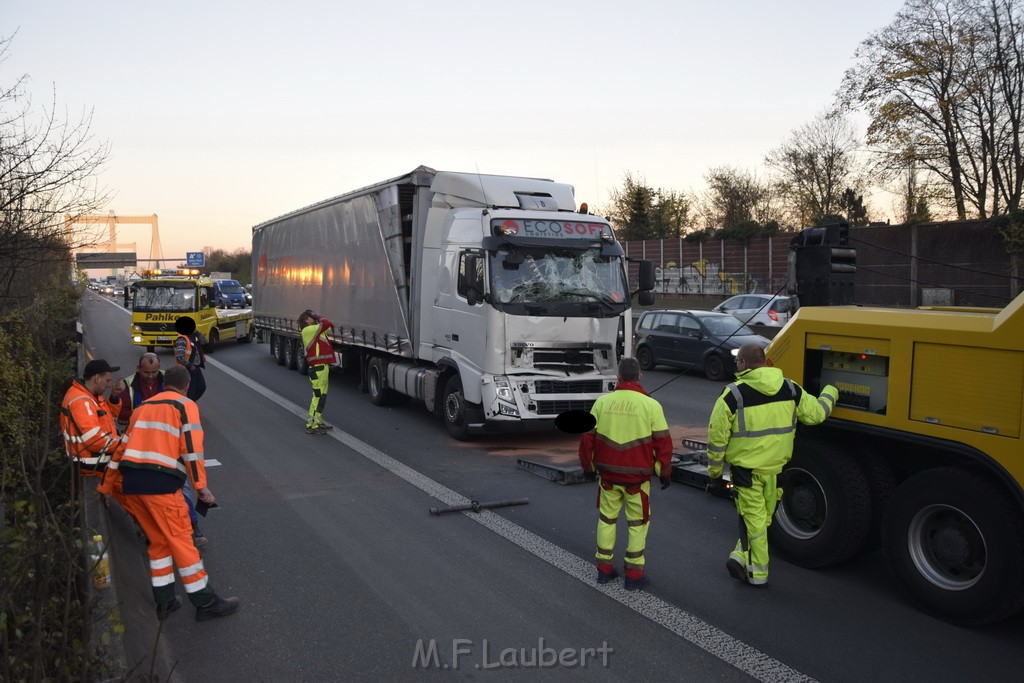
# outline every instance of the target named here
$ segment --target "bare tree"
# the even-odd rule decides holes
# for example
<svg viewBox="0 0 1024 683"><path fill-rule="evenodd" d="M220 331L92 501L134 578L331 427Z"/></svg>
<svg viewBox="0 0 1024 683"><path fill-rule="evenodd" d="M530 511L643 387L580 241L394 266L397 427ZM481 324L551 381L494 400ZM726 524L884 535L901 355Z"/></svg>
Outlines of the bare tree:
<svg viewBox="0 0 1024 683"><path fill-rule="evenodd" d="M841 210L844 191L848 188L860 190L861 180L858 161L856 157L858 141L850 123L839 114L826 112L794 131L786 141L767 156L766 164L776 171L779 190L786 199L788 206L800 225L813 225L824 216L836 214Z"/></svg>
<svg viewBox="0 0 1024 683"><path fill-rule="evenodd" d="M42 264L67 260L71 249L96 242L96 235L71 236L64 233L65 214L77 215L94 212L108 201L107 192L99 187L97 178L108 157L108 146L95 140L91 132L91 113L83 113L77 120L57 113L57 100L55 94L48 106L37 112L25 92L28 76L21 75L9 87L0 85L0 255L0 301L10 305L31 294L31 290L21 290L16 286L22 273L28 273ZM6 61L13 37L0 37L0 66Z"/></svg>
<svg viewBox="0 0 1024 683"><path fill-rule="evenodd" d="M728 229L744 223L755 222L763 226L779 219L776 197L769 183L762 180L754 173L730 167L717 167L709 171L705 176L708 188L704 196L702 211L707 226Z"/></svg>
<svg viewBox="0 0 1024 683"><path fill-rule="evenodd" d="M893 22L863 41L856 54L857 64L845 73L839 99L844 106L865 109L871 118L867 140L881 152L874 170L876 175L890 179L915 167L945 183L958 219L965 219L969 212L985 218L1020 206L1024 169L1020 140L1024 105L1024 12L1020 0L909 0Z"/></svg>

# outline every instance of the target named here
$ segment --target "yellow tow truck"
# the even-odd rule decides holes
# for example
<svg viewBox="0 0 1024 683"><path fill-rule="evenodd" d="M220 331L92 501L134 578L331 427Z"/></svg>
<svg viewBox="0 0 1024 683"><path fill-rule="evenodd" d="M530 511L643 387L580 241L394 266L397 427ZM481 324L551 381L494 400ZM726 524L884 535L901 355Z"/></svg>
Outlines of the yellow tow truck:
<svg viewBox="0 0 1024 683"><path fill-rule="evenodd" d="M132 309L131 334L133 344L146 347L148 351L154 351L156 347L172 347L177 334L174 325L178 317L186 316L195 320L197 329L209 342L203 349L210 354L219 340L235 339L240 343L251 342L252 320L251 308L231 311L217 309L215 305L213 280L193 269L182 269L170 271L153 270L140 273L141 278L131 283L127 297L128 306Z"/></svg>
<svg viewBox="0 0 1024 683"><path fill-rule="evenodd" d="M775 550L805 568L834 565L881 546L894 577L917 606L945 620L965 625L982 624L1009 617L1024 607L1024 446L1021 432L1024 421L1024 297L1022 293L1003 309L928 307L906 310L852 306L803 306L766 349L769 362L816 395L826 383L839 388L838 404L824 425L798 432L794 456L779 478L784 492L768 534Z"/></svg>

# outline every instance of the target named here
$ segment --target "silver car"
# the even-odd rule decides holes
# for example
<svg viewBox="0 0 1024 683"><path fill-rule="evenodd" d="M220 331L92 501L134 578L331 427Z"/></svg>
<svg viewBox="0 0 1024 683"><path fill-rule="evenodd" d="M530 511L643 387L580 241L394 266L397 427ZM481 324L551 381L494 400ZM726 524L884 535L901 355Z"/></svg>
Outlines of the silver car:
<svg viewBox="0 0 1024 683"><path fill-rule="evenodd" d="M742 294L730 298L710 310L730 314L742 323L750 325L760 325L770 327L783 327L798 308L796 297L782 295L762 294Z"/></svg>

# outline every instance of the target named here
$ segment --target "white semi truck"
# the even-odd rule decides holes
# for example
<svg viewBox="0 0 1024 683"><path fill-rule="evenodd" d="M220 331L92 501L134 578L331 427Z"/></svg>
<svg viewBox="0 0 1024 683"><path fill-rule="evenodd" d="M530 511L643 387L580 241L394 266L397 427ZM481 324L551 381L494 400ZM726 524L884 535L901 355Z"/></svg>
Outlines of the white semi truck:
<svg viewBox="0 0 1024 683"><path fill-rule="evenodd" d="M308 307L334 323L331 339L339 353L340 365L359 367L361 385L375 404L384 406L397 392L417 399L442 418L450 434L461 441L494 427L552 420L565 410L588 410L596 399L614 387L618 360L630 352L632 296L627 286L627 259L606 218L578 212L572 187L549 180L437 171L421 166L411 172L295 211L253 227L253 305L255 329L280 364L306 371L297 318ZM641 306L653 303L654 267L650 261L639 261L637 292Z"/></svg>

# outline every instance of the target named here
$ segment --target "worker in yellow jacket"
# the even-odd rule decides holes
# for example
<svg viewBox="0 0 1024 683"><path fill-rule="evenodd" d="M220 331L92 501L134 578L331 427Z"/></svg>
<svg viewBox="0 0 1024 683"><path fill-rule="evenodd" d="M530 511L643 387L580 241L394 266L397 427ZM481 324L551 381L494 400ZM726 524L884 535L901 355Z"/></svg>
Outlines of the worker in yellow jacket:
<svg viewBox="0 0 1024 683"><path fill-rule="evenodd" d="M785 378L781 370L767 366L764 350L755 344L746 344L738 350L736 381L727 386L714 405L708 429L708 475L720 486L725 463L729 464L737 509L745 525L746 537L739 540L725 565L732 577L755 586L767 586L769 560L767 530L782 492L777 486L776 477L792 456L794 439L798 422L808 425L820 424L829 416L838 397L838 390L830 385L824 387L819 398L807 393L796 383Z"/></svg>

